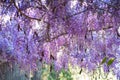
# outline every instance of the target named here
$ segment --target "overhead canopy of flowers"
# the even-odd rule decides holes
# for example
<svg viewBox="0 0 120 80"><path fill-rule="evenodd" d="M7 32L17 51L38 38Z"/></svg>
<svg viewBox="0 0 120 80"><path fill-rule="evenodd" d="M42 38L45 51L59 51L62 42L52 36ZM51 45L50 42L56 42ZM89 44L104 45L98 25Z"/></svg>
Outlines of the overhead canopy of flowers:
<svg viewBox="0 0 120 80"><path fill-rule="evenodd" d="M113 72L118 75L119 78L120 74L120 68L118 67L120 64L120 8L120 0L8 0L2 1L0 1L0 58L1 62L7 61L8 62L14 62L20 65L20 67L27 70L29 65L29 68L35 70L37 69L37 62L50 64L54 63L55 69L59 70L63 68L67 68L69 63L73 65L78 65L81 67L79 68L84 68L90 71L95 70L98 66L102 65L102 68L103 66L105 72L109 72L110 69L113 69ZM27 64L28 66L26 67Z"/></svg>

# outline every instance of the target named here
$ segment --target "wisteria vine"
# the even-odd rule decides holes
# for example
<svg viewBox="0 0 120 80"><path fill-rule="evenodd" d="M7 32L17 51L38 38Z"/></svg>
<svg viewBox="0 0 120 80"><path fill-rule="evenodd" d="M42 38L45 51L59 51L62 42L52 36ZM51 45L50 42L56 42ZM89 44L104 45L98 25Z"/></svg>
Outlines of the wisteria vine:
<svg viewBox="0 0 120 80"><path fill-rule="evenodd" d="M28 70L30 69L34 70L32 71L37 70L37 62L50 64L50 65L54 63L55 69L58 71L63 68L68 68L68 64L77 65L88 70L88 71L92 71L100 66L101 66L105 69L104 70L106 73L110 71L110 69L113 69L113 71L119 78L120 76L120 68L118 67L120 64L120 8L120 0L3 0L1 1L0 2L0 59L1 63L5 61L10 62L14 62L20 65L20 68Z"/></svg>

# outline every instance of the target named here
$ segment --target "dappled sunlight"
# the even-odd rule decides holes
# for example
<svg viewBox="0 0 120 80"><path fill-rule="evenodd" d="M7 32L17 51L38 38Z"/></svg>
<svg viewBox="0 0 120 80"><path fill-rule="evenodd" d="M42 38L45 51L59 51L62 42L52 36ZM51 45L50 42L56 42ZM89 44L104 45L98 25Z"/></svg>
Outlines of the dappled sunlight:
<svg viewBox="0 0 120 80"><path fill-rule="evenodd" d="M0 3L0 80L120 80L120 22L120 0L2 0Z"/></svg>

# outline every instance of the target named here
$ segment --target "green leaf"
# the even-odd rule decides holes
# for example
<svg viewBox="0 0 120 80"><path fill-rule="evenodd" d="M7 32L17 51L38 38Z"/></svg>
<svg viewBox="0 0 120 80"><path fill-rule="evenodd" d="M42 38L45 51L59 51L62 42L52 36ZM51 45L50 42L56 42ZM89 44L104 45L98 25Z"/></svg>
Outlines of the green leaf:
<svg viewBox="0 0 120 80"><path fill-rule="evenodd" d="M56 72L54 71L52 71L50 75L51 75L51 77L55 79L56 77Z"/></svg>
<svg viewBox="0 0 120 80"><path fill-rule="evenodd" d="M104 57L101 63L102 64L106 62L107 58L108 57Z"/></svg>
<svg viewBox="0 0 120 80"><path fill-rule="evenodd" d="M61 72L63 74L62 78L64 78L61 80L65 80L64 79L67 80L73 80L71 76L71 72L68 70L66 70L62 69Z"/></svg>
<svg viewBox="0 0 120 80"><path fill-rule="evenodd" d="M111 58L108 62L107 65L109 66L114 62L115 58Z"/></svg>

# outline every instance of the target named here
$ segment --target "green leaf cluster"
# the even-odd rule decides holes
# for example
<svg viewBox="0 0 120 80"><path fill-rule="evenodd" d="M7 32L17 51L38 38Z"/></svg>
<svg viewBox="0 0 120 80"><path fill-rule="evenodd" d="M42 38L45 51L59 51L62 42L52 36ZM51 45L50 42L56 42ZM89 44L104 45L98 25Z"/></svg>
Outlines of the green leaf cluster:
<svg viewBox="0 0 120 80"><path fill-rule="evenodd" d="M106 57L104 57L101 63L102 64L107 63L108 67L109 66L114 62L115 58L111 58L109 59ZM108 61L107 62L107 60L108 60Z"/></svg>
<svg viewBox="0 0 120 80"><path fill-rule="evenodd" d="M73 80L71 74L72 73L68 70L62 69L59 75L59 80Z"/></svg>

